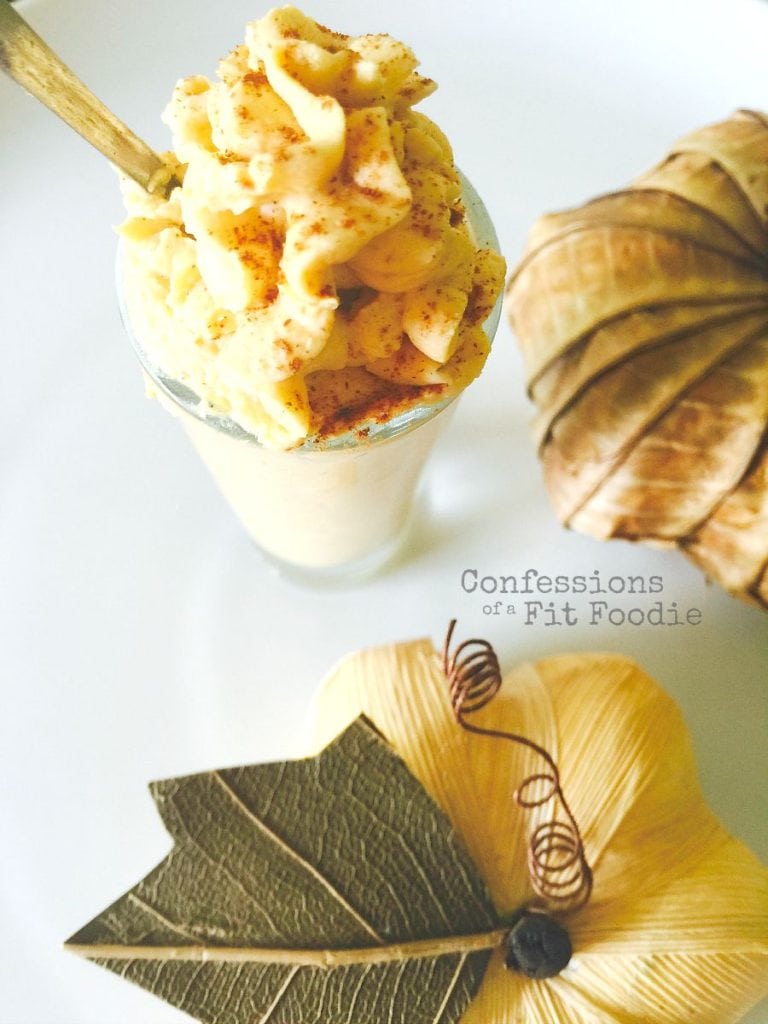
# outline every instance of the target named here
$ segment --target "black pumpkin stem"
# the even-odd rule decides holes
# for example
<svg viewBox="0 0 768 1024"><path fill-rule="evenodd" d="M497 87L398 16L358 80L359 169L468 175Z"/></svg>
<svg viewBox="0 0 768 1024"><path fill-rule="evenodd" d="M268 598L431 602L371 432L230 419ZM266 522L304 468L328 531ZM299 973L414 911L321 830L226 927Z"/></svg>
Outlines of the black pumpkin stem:
<svg viewBox="0 0 768 1024"><path fill-rule="evenodd" d="M543 912L524 910L516 918L507 937L505 945L505 965L511 970L518 971L533 979L539 980L553 977L559 974L569 963L573 952L569 934L560 922Z"/></svg>

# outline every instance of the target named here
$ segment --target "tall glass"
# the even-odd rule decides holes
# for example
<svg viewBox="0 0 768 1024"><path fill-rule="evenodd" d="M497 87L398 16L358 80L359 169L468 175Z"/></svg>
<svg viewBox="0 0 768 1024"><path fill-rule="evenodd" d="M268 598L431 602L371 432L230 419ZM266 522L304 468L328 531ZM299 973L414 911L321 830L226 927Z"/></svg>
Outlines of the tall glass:
<svg viewBox="0 0 768 1024"><path fill-rule="evenodd" d="M407 531L417 484L434 442L453 414L456 398L418 404L383 423L372 422L340 436L318 442L311 440L289 452L268 448L232 420L213 414L194 392L152 366L130 324L129 316L121 297L121 316L147 378L148 389L180 422L238 518L261 550L284 571L317 582L361 576L377 569L395 553ZM498 240L484 205L470 183L462 177L463 195L471 232L478 247L498 248ZM492 340L500 318L500 299L483 328Z"/></svg>

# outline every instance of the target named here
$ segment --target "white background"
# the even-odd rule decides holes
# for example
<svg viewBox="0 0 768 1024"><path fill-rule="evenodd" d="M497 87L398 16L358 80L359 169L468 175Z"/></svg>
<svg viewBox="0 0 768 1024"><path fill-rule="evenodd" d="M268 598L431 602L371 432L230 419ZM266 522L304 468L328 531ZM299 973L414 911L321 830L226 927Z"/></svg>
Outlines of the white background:
<svg viewBox="0 0 768 1024"><path fill-rule="evenodd" d="M352 588L318 593L274 577L240 530L172 419L144 398L138 370L120 327L113 294L114 225L122 218L116 182L106 162L5 78L0 83L0 666L3 702L0 718L0 1024L171 1024L184 1016L108 973L60 952L60 942L142 876L167 851L168 843L144 786L149 779L278 757L298 750L305 706L319 679L339 656L353 648L426 634L439 641L449 616L459 616L461 633L487 635L506 664L570 649L614 649L633 655L681 702L692 731L707 797L730 829L768 860L768 615L725 596L678 555L580 537L561 530L549 508L526 431L531 411L524 398L521 367L509 329L502 326L486 373L465 397L431 464L408 552L380 577ZM460 0L311 0L306 12L344 32L387 31L409 42L442 88L424 107L455 143L457 161L485 198L512 264L536 215L620 185L657 160L676 137L739 106L768 107L765 65L768 7L757 0L548 0L489 0L474 8ZM240 0L194 5L185 0L24 0L18 7L108 104L159 149L168 143L159 115L179 75L213 72L215 61L242 38L243 24L266 9ZM521 574L530 566L542 572L663 575L665 600L703 611L700 627L525 626L521 614L488 618L480 597L462 592L459 573ZM748 1020L768 1022L768 1001Z"/></svg>

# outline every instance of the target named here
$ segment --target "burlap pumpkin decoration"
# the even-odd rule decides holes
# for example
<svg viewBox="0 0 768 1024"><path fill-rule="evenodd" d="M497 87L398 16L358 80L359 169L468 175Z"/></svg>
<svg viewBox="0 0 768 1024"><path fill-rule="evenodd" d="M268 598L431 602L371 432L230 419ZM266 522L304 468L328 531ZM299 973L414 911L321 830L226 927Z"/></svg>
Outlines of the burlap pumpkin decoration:
<svg viewBox="0 0 768 1024"><path fill-rule="evenodd" d="M568 526L600 538L615 537L677 546L734 595L768 606L768 116L742 110L724 122L699 130L681 140L661 163L626 189L600 197L577 209L543 217L533 226L526 252L508 287L508 310L525 359L529 391L538 408L535 430L548 489L559 518Z"/></svg>

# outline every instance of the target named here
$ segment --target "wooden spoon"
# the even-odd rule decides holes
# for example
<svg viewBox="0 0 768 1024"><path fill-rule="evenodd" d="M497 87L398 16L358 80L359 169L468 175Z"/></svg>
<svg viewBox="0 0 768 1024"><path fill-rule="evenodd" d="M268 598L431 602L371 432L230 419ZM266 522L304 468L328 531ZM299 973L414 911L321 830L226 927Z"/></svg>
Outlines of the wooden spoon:
<svg viewBox="0 0 768 1024"><path fill-rule="evenodd" d="M119 168L149 192L167 196L178 183L159 156L112 113L71 71L6 0L0 0L0 66L20 85L68 124Z"/></svg>

